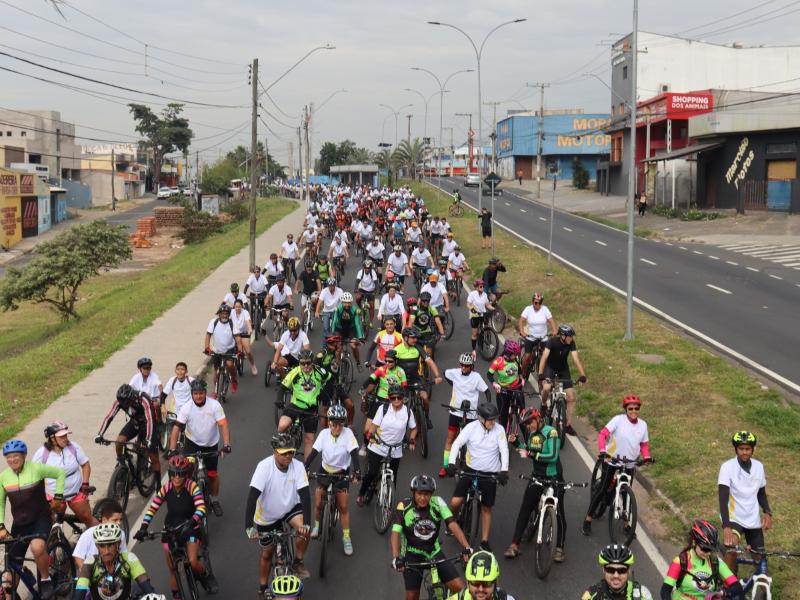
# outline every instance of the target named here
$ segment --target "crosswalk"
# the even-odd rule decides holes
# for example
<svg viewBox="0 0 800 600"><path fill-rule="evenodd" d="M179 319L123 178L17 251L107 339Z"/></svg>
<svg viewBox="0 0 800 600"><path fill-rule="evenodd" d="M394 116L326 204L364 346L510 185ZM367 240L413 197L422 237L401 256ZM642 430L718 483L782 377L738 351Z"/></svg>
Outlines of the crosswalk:
<svg viewBox="0 0 800 600"><path fill-rule="evenodd" d="M769 261L785 267L800 270L800 245L796 244L743 243L734 243L718 246L721 248L733 252L751 257Z"/></svg>

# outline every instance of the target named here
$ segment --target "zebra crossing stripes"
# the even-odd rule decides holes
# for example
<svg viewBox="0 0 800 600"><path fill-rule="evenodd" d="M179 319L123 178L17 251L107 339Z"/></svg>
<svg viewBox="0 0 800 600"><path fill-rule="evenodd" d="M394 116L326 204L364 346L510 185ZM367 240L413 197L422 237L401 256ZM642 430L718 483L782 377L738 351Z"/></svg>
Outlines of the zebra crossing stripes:
<svg viewBox="0 0 800 600"><path fill-rule="evenodd" d="M782 266L800 270L800 244L779 244L757 243L740 243L742 242L722 245L718 246L722 249L747 256L764 260L775 263Z"/></svg>

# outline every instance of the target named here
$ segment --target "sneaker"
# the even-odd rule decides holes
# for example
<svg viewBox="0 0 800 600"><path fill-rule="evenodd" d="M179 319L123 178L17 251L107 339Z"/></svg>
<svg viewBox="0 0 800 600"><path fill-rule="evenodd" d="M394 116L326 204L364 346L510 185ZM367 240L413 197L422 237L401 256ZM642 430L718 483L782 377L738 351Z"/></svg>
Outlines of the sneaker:
<svg viewBox="0 0 800 600"><path fill-rule="evenodd" d="M582 535L587 536L591 535L592 523L591 521L587 521L585 519L582 525Z"/></svg>
<svg viewBox="0 0 800 600"><path fill-rule="evenodd" d="M315 539L319 538L319 524L315 523L310 534L311 538Z"/></svg>
<svg viewBox="0 0 800 600"><path fill-rule="evenodd" d="M428 429L428 430L432 430L434 426L429 416L426 416L426 425Z"/></svg>
<svg viewBox="0 0 800 600"><path fill-rule="evenodd" d="M361 457L366 457L367 455L367 449L365 444L361 444L359 449L358 454Z"/></svg>
<svg viewBox="0 0 800 600"><path fill-rule="evenodd" d="M255 364L251 364L251 374L254 376L258 374L258 370Z"/></svg>
<svg viewBox="0 0 800 600"><path fill-rule="evenodd" d="M238 380L233 380L231 383L231 387L232 393L236 393L238 389Z"/></svg>
<svg viewBox="0 0 800 600"><path fill-rule="evenodd" d="M207 573L207 574L199 578L200 583L207 593L211 594L215 594L219 591L219 586L217 581L213 573Z"/></svg>
<svg viewBox="0 0 800 600"><path fill-rule="evenodd" d="M564 430L566 434L570 435L571 436L577 436L577 432L575 430L572 425L567 425Z"/></svg>
<svg viewBox="0 0 800 600"><path fill-rule="evenodd" d="M444 478L448 476L447 470L443 467L441 467L438 473L438 474L440 478Z"/></svg>
<svg viewBox="0 0 800 600"><path fill-rule="evenodd" d="M219 501L213 498L210 503L212 511L216 517L223 517L223 510Z"/></svg>
<svg viewBox="0 0 800 600"><path fill-rule="evenodd" d="M292 567L293 571L294 571L296 576L301 579L307 579L310 577L310 573L303 563L303 561L298 559L294 563Z"/></svg>
<svg viewBox="0 0 800 600"><path fill-rule="evenodd" d="M515 558L521 554L519 547L513 544L512 544L504 551L504 557L510 559Z"/></svg>
<svg viewBox="0 0 800 600"><path fill-rule="evenodd" d="M353 546L352 541L350 537L343 537L343 549L346 556L351 556L353 553Z"/></svg>
<svg viewBox="0 0 800 600"><path fill-rule="evenodd" d="M554 550L554 554L553 558L554 562L561 563L565 561L565 553L563 549L558 547Z"/></svg>
<svg viewBox="0 0 800 600"><path fill-rule="evenodd" d="M49 579L45 580L42 580L39 585L39 595L42 600L50 600L54 595L54 590L52 581Z"/></svg>
<svg viewBox="0 0 800 600"><path fill-rule="evenodd" d="M357 505L362 508L364 507L366 503L365 496L361 495L357 496L356 501Z"/></svg>
<svg viewBox="0 0 800 600"><path fill-rule="evenodd" d="M488 541L481 541L480 546L480 550L486 551L488 552L492 552L490 545Z"/></svg>

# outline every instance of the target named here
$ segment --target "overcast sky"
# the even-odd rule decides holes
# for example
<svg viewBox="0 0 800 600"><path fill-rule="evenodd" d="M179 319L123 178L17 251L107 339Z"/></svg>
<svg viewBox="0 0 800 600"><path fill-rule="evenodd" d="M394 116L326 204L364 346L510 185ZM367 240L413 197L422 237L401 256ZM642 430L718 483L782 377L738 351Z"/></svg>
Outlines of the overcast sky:
<svg viewBox="0 0 800 600"><path fill-rule="evenodd" d="M487 42L482 56L483 102L503 101L496 113L538 104L538 92L525 86L538 81L561 81L547 90L545 108L581 108L588 112L608 112L611 94L597 79L580 77L589 70L609 80L609 44L631 30L632 0L489 1L351 0L290 2L273 0L136 0L61 0L65 21L47 0L0 0L0 51L77 74L131 88L194 101L242 108L186 107L196 138L191 151L203 150L202 158L212 160L237 144L248 144L251 92L247 84L247 63L258 56L261 81L267 86L312 48L330 43L337 49L315 52L269 91L280 110L264 96L260 113L274 132L274 136L259 122L259 140L269 135L270 152L285 164L288 140L293 139L303 104L321 103L334 91L345 88L315 114L314 145L348 138L373 150L381 140L394 143L395 119L381 103L398 106L414 103L400 112L399 136L404 138L409 112L413 136L423 136L424 105L419 95L402 90L414 87L428 98L439 89L432 76L409 69L415 65L432 70L443 80L454 71L476 67L475 53L466 38L455 30L426 24L428 20L447 22L466 30L478 45L493 26L520 17L528 21L499 29ZM800 8L787 0L675 0L669 1L641 0L639 29L669 34L690 30L687 37L743 23L742 29L701 38L720 43L743 42L747 45L799 43ZM114 132L105 134L78 126L78 134L132 141L133 124L125 105L129 98L142 103L167 102L78 80L0 55L0 66L56 81L127 98L111 102L0 70L0 107L59 110L65 120ZM443 127L454 127L455 144L465 139L469 121L455 112L477 112L477 74L463 72L448 82L444 105ZM427 135L438 138L439 96L428 103ZM492 107L484 107L484 135L491 130ZM18 7L54 22L49 23L13 8ZM145 43L164 50L149 49L145 76Z"/></svg>

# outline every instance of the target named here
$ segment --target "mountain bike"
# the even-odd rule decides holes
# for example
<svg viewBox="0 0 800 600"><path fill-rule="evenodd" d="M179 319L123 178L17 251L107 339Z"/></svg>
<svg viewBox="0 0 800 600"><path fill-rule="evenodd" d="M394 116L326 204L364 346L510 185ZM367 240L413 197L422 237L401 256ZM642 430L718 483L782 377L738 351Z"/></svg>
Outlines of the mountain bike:
<svg viewBox="0 0 800 600"><path fill-rule="evenodd" d="M194 466L193 478L200 488L203 495L204 502L207 508L211 506L211 499L209 493L210 478L204 459L221 455L219 451L201 452L186 452L181 449L181 452Z"/></svg>
<svg viewBox="0 0 800 600"><path fill-rule="evenodd" d="M277 343L287 328L286 322L284 318L283 310L281 309L270 308L269 312L272 322L272 342Z"/></svg>
<svg viewBox="0 0 800 600"><path fill-rule="evenodd" d="M452 298L456 302L457 306L461 306L461 299L463 288L463 269L458 269L454 274L453 280L448 279L446 283L447 290Z"/></svg>
<svg viewBox="0 0 800 600"><path fill-rule="evenodd" d="M458 523L471 545L476 546L480 543L481 529L481 498L482 494L478 485L480 479L484 479L497 482L498 480L496 475L490 475L470 470L460 469L456 471L456 478L464 477L472 481L467 489L464 501L456 518Z"/></svg>
<svg viewBox="0 0 800 600"><path fill-rule="evenodd" d="M486 313L481 317L478 329L477 348L482 358L488 362L493 360L497 355L499 348L499 339L497 334L490 325L491 313Z"/></svg>
<svg viewBox="0 0 800 600"><path fill-rule="evenodd" d="M27 544L37 538L41 539L39 535L34 534L15 538L8 537L0 541L0 546L5 546L4 557L4 562L0 579L5 597L15 600L27 597L36 600L42 599L39 591L41 583L39 574L34 564L32 570L24 563L29 562L34 563L33 558L25 558L20 564L11 560L11 546L18 543ZM27 594L21 595L18 590L20 583L27 590ZM12 582L18 583L15 587Z"/></svg>
<svg viewBox="0 0 800 600"><path fill-rule="evenodd" d="M455 320L450 312L444 311L443 307L442 310L438 310L444 333L444 339L449 340L452 336L454 332L455 326Z"/></svg>
<svg viewBox="0 0 800 600"><path fill-rule="evenodd" d="M564 490L587 487L589 483L578 483L547 478L538 478L520 474L519 478L529 480L529 485L536 485L543 488L537 510L531 513L528 523L523 533L522 540L527 541L535 540L536 547L534 564L537 577L544 579L551 569L558 538L558 521L557 517L559 498L556 490L560 487Z"/></svg>
<svg viewBox="0 0 800 600"><path fill-rule="evenodd" d="M548 341L548 336L540 337L525 336L519 340L520 346L524 347L526 343L533 344L532 352L523 354L522 367L522 376L524 381L527 381L532 371L537 372L544 345Z"/></svg>
<svg viewBox="0 0 800 600"><path fill-rule="evenodd" d="M124 512L127 507L130 490L135 487L144 498L152 494L159 482L158 473L152 469L147 442L140 436L135 440L122 443L122 453L118 458L109 482L106 497L115 499L122 507ZM117 443L111 440L101 439L99 443L109 445Z"/></svg>
<svg viewBox="0 0 800 600"><path fill-rule="evenodd" d="M348 480L352 479L348 473L324 473L326 474L311 473L308 477L326 482L323 493L323 502L322 511L319 528L320 552L318 573L320 578L325 578L325 565L329 544L333 541L334 537L335 528L339 520L339 512L336 499L336 491L334 485L337 481Z"/></svg>
<svg viewBox="0 0 800 600"><path fill-rule="evenodd" d="M448 597L450 593L444 583L440 579L437 566L449 562L455 562L461 560L460 556L455 557L438 559L431 559L413 562L405 562L405 568L419 571L424 573L423 578L423 585L426 591L428 600L444 600Z"/></svg>
<svg viewBox="0 0 800 600"><path fill-rule="evenodd" d="M413 265L413 279L418 295L425 282L426 276L425 274L428 267L415 265Z"/></svg>
<svg viewBox="0 0 800 600"><path fill-rule="evenodd" d="M392 450L396 448L404 448L409 445L404 441L393 445L385 444L376 433L374 440L379 444L388 449L386 456L382 457L379 476L373 482L371 491L376 500L374 508L374 524L376 531L380 534L385 533L390 527L395 506L395 475L390 466L392 458Z"/></svg>
<svg viewBox="0 0 800 600"><path fill-rule="evenodd" d="M523 388L511 389L501 388L500 395L504 396L505 400L508 404L508 418L504 427L506 431L508 441L511 442L526 438L526 432L524 427L521 422L521 416L522 412L525 408L525 394Z"/></svg>
<svg viewBox="0 0 800 600"><path fill-rule="evenodd" d="M505 327L507 320L507 315L496 303L499 299L499 292L496 298L493 294L489 296L490 302L495 308L488 313L490 317L489 324L496 333L502 333Z"/></svg>
<svg viewBox="0 0 800 600"><path fill-rule="evenodd" d="M331 258L331 263L336 273L337 284L342 281L345 275L346 269L346 265L344 256L335 256Z"/></svg>
<svg viewBox="0 0 800 600"><path fill-rule="evenodd" d="M258 534L262 546L265 547L271 544L274 546L272 557L272 564L271 571L268 578L268 585L266 589L271 590L271 586L272 582L276 577L295 574L293 568L296 556L295 539L297 535L287 522L283 522L281 531L259 532Z"/></svg>
<svg viewBox="0 0 800 600"><path fill-rule="evenodd" d="M302 308L301 313L301 328L307 335L314 329L314 313L311 301L309 297L304 294L301 297L301 304Z"/></svg>
<svg viewBox="0 0 800 600"><path fill-rule="evenodd" d="M608 488L604 494L603 502L596 512L598 518L607 507L609 511L608 518L609 534L611 542L630 546L635 537L636 528L638 520L637 502L632 487L635 468L644 464L642 460L628 460L618 456L607 459L608 465L616 471ZM596 461L592 476L592 492L593 495L602 481L602 465L606 458L602 457Z"/></svg>
<svg viewBox="0 0 800 600"><path fill-rule="evenodd" d="M215 389L216 399L221 403L226 403L231 382L231 377L227 367L227 361L235 361L240 352L233 352L224 354L212 352L212 357L219 357L219 367L215 367L216 377L216 382Z"/></svg>
<svg viewBox="0 0 800 600"><path fill-rule="evenodd" d="M261 324L265 317L264 310L264 303L267 293L265 292L261 294L250 294L250 304L252 308L252 321L255 334L255 339L258 341L261 330Z"/></svg>
<svg viewBox="0 0 800 600"><path fill-rule="evenodd" d="M548 398L546 407L543 407L543 414L546 424L552 426L558 431L560 447L563 448L566 436L566 403L567 399L564 387L564 383L569 381L555 377Z"/></svg>
<svg viewBox="0 0 800 600"><path fill-rule="evenodd" d="M427 384L423 381L408 383L406 389L407 405L412 414L417 425L418 434L417 438L419 445L422 457L427 459L430 449L428 439L427 416L425 412L423 399L420 392L427 389Z"/></svg>
<svg viewBox="0 0 800 600"><path fill-rule="evenodd" d="M743 548L739 547L731 548L727 546L723 549L727 552L733 551L737 553L736 564L751 565L755 567L754 573L747 577L738 578L746 597L749 592L749 600L772 600L772 578L767 575L767 564L769 556L778 558L791 559L800 559L800 552L774 551L768 551L763 548ZM742 556L746 553L751 553L759 555L760 559Z"/></svg>
<svg viewBox="0 0 800 600"><path fill-rule="evenodd" d="M354 380L355 363L351 352L350 339L346 339L341 342L341 352L338 376L338 380L344 390L349 394Z"/></svg>
<svg viewBox="0 0 800 600"><path fill-rule="evenodd" d="M293 441L293 446L297 454L303 456L304 443L303 420L311 418L318 419L319 417L316 411L304 410L288 403L286 406L291 408L294 414L292 422L286 431L290 436ZM278 410L276 406L276 414Z"/></svg>
<svg viewBox="0 0 800 600"><path fill-rule="evenodd" d="M169 449L169 443L172 429L177 419L177 413L168 411L166 421L160 421L157 430L159 448L165 457ZM182 430L179 438L183 438L184 433Z"/></svg>
<svg viewBox="0 0 800 600"><path fill-rule="evenodd" d="M461 217L464 213L464 209L460 201L455 201L449 205L448 210L448 216L453 217Z"/></svg>

